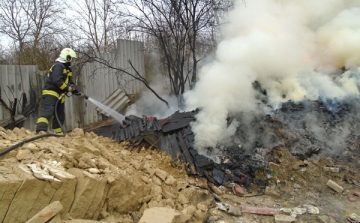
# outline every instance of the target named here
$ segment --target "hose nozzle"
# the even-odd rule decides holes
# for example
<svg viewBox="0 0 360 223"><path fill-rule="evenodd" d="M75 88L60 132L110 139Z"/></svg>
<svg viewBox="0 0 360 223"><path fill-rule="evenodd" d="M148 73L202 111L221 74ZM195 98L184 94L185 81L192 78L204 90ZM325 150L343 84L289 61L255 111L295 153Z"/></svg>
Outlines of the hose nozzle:
<svg viewBox="0 0 360 223"><path fill-rule="evenodd" d="M74 94L81 97L84 97L86 99L90 98L84 93L82 92L78 92Z"/></svg>

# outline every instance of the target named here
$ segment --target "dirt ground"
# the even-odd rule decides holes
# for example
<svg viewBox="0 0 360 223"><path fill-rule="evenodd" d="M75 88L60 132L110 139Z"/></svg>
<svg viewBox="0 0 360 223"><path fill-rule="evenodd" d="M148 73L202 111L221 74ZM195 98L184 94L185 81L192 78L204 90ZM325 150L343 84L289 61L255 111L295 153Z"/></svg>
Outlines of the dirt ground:
<svg viewBox="0 0 360 223"><path fill-rule="evenodd" d="M76 129L63 137L45 137L25 144L0 157L0 222L26 222L34 216L53 201L60 201L62 208L51 222L154 222L155 216L160 217L156 222L215 222L219 223L276 222L345 222L350 213L360 215L360 158L355 163L326 157L321 160L299 160L292 156L287 148L277 147L272 149L269 157L270 171L265 168L257 170L256 179L265 182L264 188L253 185L246 189L243 185L210 185L205 179L188 176L183 169L183 164L172 164L170 156L159 150L143 149L138 153L129 143L120 143L81 129ZM0 127L0 151L26 139L36 136L34 132L24 129L6 130ZM276 216L270 215L247 213L245 208L272 208L267 210L278 211ZM148 210L154 210L154 216L144 215ZM336 187L327 185L331 179ZM292 216L293 220L285 220ZM155 209L160 207L165 209Z"/></svg>

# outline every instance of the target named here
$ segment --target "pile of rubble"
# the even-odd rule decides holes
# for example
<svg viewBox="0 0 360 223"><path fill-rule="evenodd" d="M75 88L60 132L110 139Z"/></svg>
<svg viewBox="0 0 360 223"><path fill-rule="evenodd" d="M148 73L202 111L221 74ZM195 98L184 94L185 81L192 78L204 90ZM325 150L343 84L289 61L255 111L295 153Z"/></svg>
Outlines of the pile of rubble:
<svg viewBox="0 0 360 223"><path fill-rule="evenodd" d="M127 143L119 143L108 138L98 136L93 133L86 133L81 129L76 129L64 137L48 137L28 143L0 157L0 222L46 222L51 219L59 219L51 222L62 222L59 220L83 219L102 220L112 222L137 222L141 217L150 219L149 213L161 211L163 213L164 209L155 209L160 207L165 208L169 214L168 218L181 222L189 220L197 222L204 221L209 207L214 199L207 189L206 181L193 178L189 178L181 167L175 168L171 165L171 157L160 150L141 150L141 153L133 152L132 147ZM13 131L0 129L0 151L18 142L35 136L35 133L22 129L15 128ZM151 210L148 214L144 214L147 210ZM49 219L41 221L45 216Z"/></svg>

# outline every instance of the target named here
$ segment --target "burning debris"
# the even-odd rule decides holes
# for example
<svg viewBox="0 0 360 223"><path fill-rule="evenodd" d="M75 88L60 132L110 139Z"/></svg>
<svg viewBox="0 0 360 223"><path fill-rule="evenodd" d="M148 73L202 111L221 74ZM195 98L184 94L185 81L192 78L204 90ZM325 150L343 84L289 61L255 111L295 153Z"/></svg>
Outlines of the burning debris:
<svg viewBox="0 0 360 223"><path fill-rule="evenodd" d="M313 155L330 156L350 159L352 154L358 146L359 133L358 132L360 117L356 114L360 105L358 97L350 97L342 100L334 99L317 100L315 101L305 100L297 103L290 101L282 104L282 106L266 116L254 119L251 124L255 129L259 129L254 140L250 141L249 138L244 138L241 134L237 134L245 142L247 142L247 149L251 149L256 145L267 148L282 145L288 147L293 154L298 156L301 160L308 159Z"/></svg>
<svg viewBox="0 0 360 223"><path fill-rule="evenodd" d="M268 169L268 162L275 160L271 153L272 149L280 146L288 148L292 154L302 160L330 156L336 159L345 159L350 161L355 159L355 154L358 144L359 134L355 129L359 129L360 117L355 115L360 104L358 98L348 98L341 101L337 99L318 100L314 101L306 100L296 103L292 101L285 102L278 108L266 114L251 115L250 122L248 114L242 114L234 117L240 124L234 136L228 141L216 148L206 148L206 152L201 154L194 146L194 133L191 128L191 123L195 120L199 110L188 112L177 112L167 118L158 120L154 117L138 117L133 115L127 116L123 122L112 134L112 138L120 142L125 141L130 141L135 149L139 150L144 147L149 149L160 148L172 156L174 166L181 160L188 175L194 175L206 177L208 181L216 185L226 185L232 182L242 184L248 187L255 177L256 170L260 168ZM265 181L256 181L257 186L265 186Z"/></svg>
<svg viewBox="0 0 360 223"><path fill-rule="evenodd" d="M153 117L145 117L127 116L123 122L117 130L113 132L112 138L120 142L125 141L130 141L135 149L139 150L143 147L150 148L159 148L165 151L172 156L174 166L181 160L188 175L195 175L207 178L208 181L216 185L222 185L234 182L240 183L248 186L254 176L255 169L264 166L264 162L258 160L250 155L232 154L228 151L224 150L227 154L222 162L218 163L207 157L198 153L193 146L194 140L194 133L192 132L190 123L194 120L198 110L188 112L177 112L165 119L158 120ZM211 152L209 147L209 153Z"/></svg>

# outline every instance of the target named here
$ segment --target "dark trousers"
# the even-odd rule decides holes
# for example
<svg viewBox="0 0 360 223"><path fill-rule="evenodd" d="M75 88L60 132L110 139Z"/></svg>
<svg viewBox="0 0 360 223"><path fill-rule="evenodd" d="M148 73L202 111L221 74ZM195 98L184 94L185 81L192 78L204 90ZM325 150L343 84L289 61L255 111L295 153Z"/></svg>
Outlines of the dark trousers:
<svg viewBox="0 0 360 223"><path fill-rule="evenodd" d="M42 99L42 108L37 123L36 132L44 131L47 132L49 122L53 117L52 124L52 129L56 132L62 132L60 128L63 124L65 120L65 109L64 100L61 100L57 103L58 99L57 97L49 95L44 95ZM56 117L55 112L55 108L57 113L57 116L60 122L60 125ZM57 102L56 109L55 106Z"/></svg>

